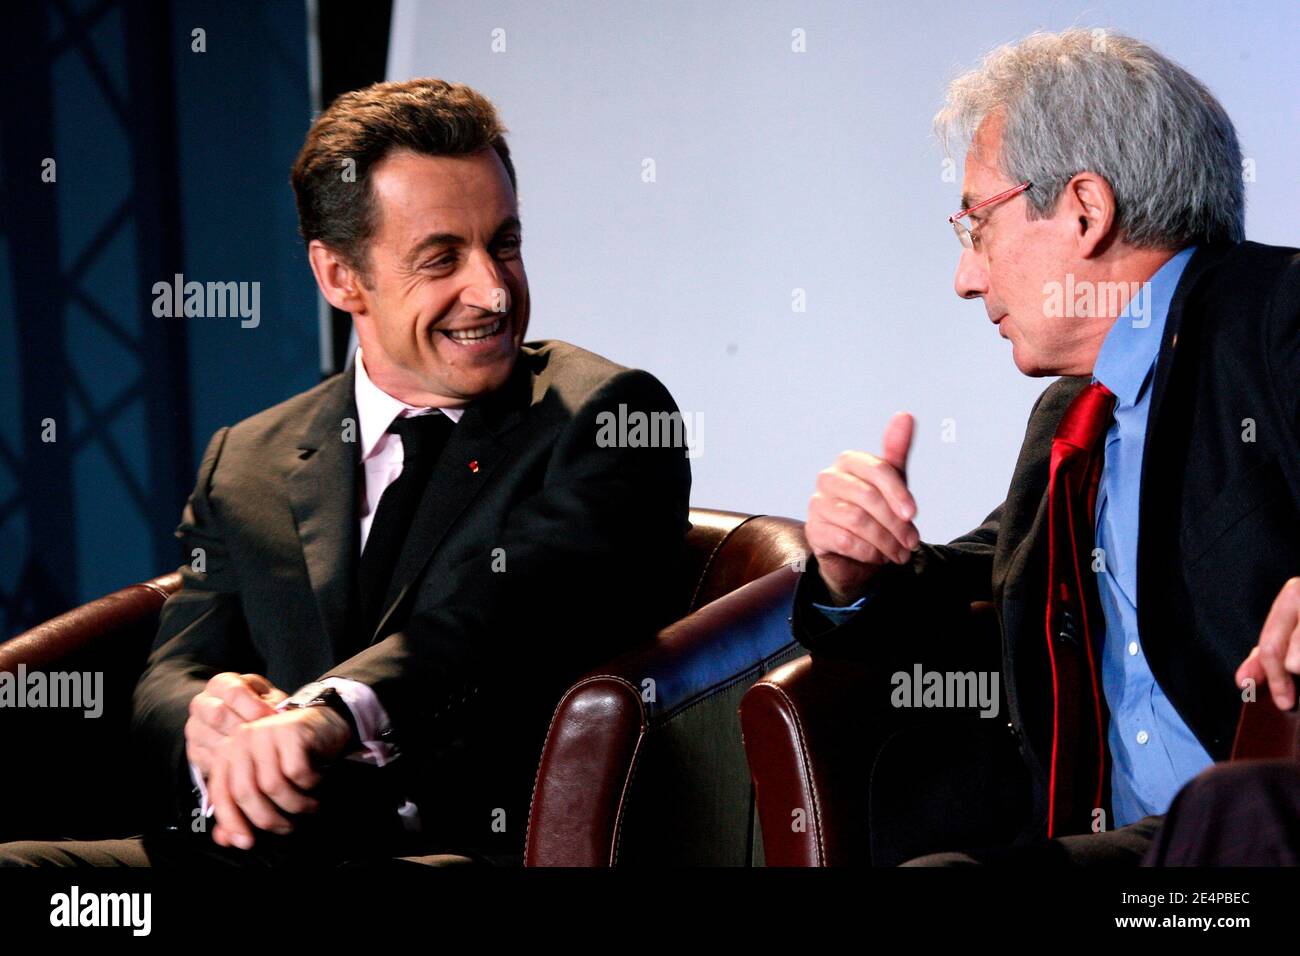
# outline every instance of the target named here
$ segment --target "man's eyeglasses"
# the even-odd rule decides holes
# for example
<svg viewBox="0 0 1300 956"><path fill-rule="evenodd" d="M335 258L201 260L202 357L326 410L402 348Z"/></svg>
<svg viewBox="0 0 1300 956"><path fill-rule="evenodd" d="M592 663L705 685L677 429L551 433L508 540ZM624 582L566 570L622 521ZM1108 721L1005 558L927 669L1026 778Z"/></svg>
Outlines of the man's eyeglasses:
<svg viewBox="0 0 1300 956"><path fill-rule="evenodd" d="M979 210L1001 201L1012 197L1030 188L1031 183L1027 181L953 214L948 220L953 226L955 232L962 246L967 249L974 250L974 243L970 229L960 220Z"/></svg>

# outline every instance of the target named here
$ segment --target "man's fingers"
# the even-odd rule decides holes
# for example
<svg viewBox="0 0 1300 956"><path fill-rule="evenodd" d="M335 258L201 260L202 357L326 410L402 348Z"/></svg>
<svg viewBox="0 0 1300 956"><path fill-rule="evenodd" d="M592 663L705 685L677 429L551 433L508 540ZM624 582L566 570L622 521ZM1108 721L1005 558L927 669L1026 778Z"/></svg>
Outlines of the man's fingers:
<svg viewBox="0 0 1300 956"><path fill-rule="evenodd" d="M269 680L261 675L253 673L238 675L247 687L248 686L259 696L264 695L275 689Z"/></svg>
<svg viewBox="0 0 1300 956"><path fill-rule="evenodd" d="M280 809L290 814L314 811L318 806L318 801L301 792L287 777L282 766L284 759L281 752L302 748L295 740L283 740L281 734L263 733L255 741L253 755L257 787Z"/></svg>
<svg viewBox="0 0 1300 956"><path fill-rule="evenodd" d="M257 741L247 740L238 748L227 763L230 794L238 808L251 824L261 829L283 834L289 832L292 828L290 823L260 789L257 779L257 769L253 753ZM240 731L240 735L247 736L246 731Z"/></svg>
<svg viewBox="0 0 1300 956"><path fill-rule="evenodd" d="M905 478L907 463L914 432L914 419L909 413L899 411L892 416L885 429L882 445L883 458Z"/></svg>
<svg viewBox="0 0 1300 956"><path fill-rule="evenodd" d="M1291 647L1300 628L1300 586L1289 582L1282 589L1271 608L1262 628L1257 648L1258 654L1252 653L1264 670L1275 703L1280 709L1288 710L1296 703L1294 679L1287 669L1287 659L1291 654Z"/></svg>
<svg viewBox="0 0 1300 956"><path fill-rule="evenodd" d="M810 523L807 529L809 544L813 552L824 565L827 555L847 559L861 564L878 566L889 563L893 559L890 553L883 551L869 540L861 535L825 521L821 521L817 526Z"/></svg>
<svg viewBox="0 0 1300 956"><path fill-rule="evenodd" d="M1270 634L1267 638L1262 635L1258 648L1259 653L1256 659L1263 670L1275 704L1281 709L1285 710L1290 708L1293 702L1293 683L1283 664L1281 642Z"/></svg>
<svg viewBox="0 0 1300 956"><path fill-rule="evenodd" d="M857 505L842 499L829 499L815 494L811 510L815 518L809 531L810 544L814 547L868 564L903 563L910 559L910 550L892 533L871 515Z"/></svg>
<svg viewBox="0 0 1300 956"><path fill-rule="evenodd" d="M1271 608L1261 632L1261 643L1265 634L1274 634L1279 642L1285 669L1292 674L1300 673L1300 576L1286 582L1280 591Z"/></svg>
<svg viewBox="0 0 1300 956"><path fill-rule="evenodd" d="M311 755L305 746L282 746L278 748L281 772L300 791L309 791L321 781L321 775L312 765ZM313 798L309 798L318 806L319 802Z"/></svg>
<svg viewBox="0 0 1300 956"><path fill-rule="evenodd" d="M244 720L219 697L204 692L195 696L191 701L189 712L195 719L223 736L230 735Z"/></svg>
<svg viewBox="0 0 1300 956"><path fill-rule="evenodd" d="M1287 645L1289 649L1285 652L1284 663L1285 669L1291 674L1300 674L1300 623L1292 632Z"/></svg>
<svg viewBox="0 0 1300 956"><path fill-rule="evenodd" d="M235 846L246 850L252 847L254 840L251 825L239 810L231 794L227 783L226 762L223 758L219 757L213 761L212 772L207 784L209 801L214 809L217 826L213 834L214 841L223 846Z"/></svg>
<svg viewBox="0 0 1300 956"><path fill-rule="evenodd" d="M213 758L213 751L208 747L187 742L186 751L186 759L195 766L203 777L209 776Z"/></svg>
<svg viewBox="0 0 1300 956"><path fill-rule="evenodd" d="M1293 695L1294 691L1292 679L1283 666L1281 655L1275 650L1264 648L1261 652L1259 659L1265 673L1269 688L1275 703L1281 709L1286 710L1290 708L1294 702Z"/></svg>
<svg viewBox="0 0 1300 956"><path fill-rule="evenodd" d="M219 684L213 691L225 705L235 712L242 721L249 722L274 713L274 708L264 700L247 684L237 675L232 675L234 680Z"/></svg>
<svg viewBox="0 0 1300 956"><path fill-rule="evenodd" d="M838 552L869 564L904 563L910 556L910 552L891 532L872 516L857 506L838 499L822 509L830 533L840 532L838 540L849 545L852 553Z"/></svg>
<svg viewBox="0 0 1300 956"><path fill-rule="evenodd" d="M1241 688L1246 680L1253 680L1256 685L1267 679L1263 669L1258 659L1259 647L1255 646L1239 667L1234 677L1236 685Z"/></svg>
<svg viewBox="0 0 1300 956"><path fill-rule="evenodd" d="M817 491L831 504L838 499L851 503L883 527L904 548L909 550L919 544L919 534L912 523L901 518L893 506L878 487L855 476L835 469L828 469L819 475Z"/></svg>
<svg viewBox="0 0 1300 956"><path fill-rule="evenodd" d="M901 520L910 521L916 512L916 503L907 487L901 472L884 459L868 453L850 450L842 453L832 467L823 471L821 475L838 472L846 473L875 488L885 497L890 507Z"/></svg>
<svg viewBox="0 0 1300 956"><path fill-rule="evenodd" d="M187 747L193 747L213 751L227 736L203 721L196 718L186 722L185 732Z"/></svg>
<svg viewBox="0 0 1300 956"><path fill-rule="evenodd" d="M276 687L265 677L258 674L241 674L240 677L247 686L257 695L273 707L289 696L286 692Z"/></svg>

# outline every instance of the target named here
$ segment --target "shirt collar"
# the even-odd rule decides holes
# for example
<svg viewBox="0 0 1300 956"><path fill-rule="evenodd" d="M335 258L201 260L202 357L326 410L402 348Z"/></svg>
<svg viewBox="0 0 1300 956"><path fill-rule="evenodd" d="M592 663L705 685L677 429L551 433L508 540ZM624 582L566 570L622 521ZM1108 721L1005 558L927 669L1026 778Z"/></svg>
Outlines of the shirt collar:
<svg viewBox="0 0 1300 956"><path fill-rule="evenodd" d="M395 418L402 416L413 416L439 411L451 418L453 422L458 422L464 413L465 408L439 408L411 406L388 394L373 382L366 371L361 348L358 347L354 356L355 375L354 390L356 405L358 412L362 462L369 458Z"/></svg>
<svg viewBox="0 0 1300 956"><path fill-rule="evenodd" d="M1115 394L1118 406L1132 406L1138 403L1148 383L1159 352L1170 304L1182 274L1196 247L1190 246L1177 253L1162 265L1130 300L1105 337L1098 355L1093 372L1093 381L1099 381Z"/></svg>

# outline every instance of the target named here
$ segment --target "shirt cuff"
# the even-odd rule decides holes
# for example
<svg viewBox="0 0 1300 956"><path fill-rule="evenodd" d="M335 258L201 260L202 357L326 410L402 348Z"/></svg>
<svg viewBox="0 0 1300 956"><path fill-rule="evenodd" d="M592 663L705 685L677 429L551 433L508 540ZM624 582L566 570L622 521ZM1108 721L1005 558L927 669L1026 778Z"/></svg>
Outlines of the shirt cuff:
<svg viewBox="0 0 1300 956"><path fill-rule="evenodd" d="M352 713L356 723L362 749L348 755L348 759L383 767L398 756L397 749L386 740L392 735L391 722L373 689L364 683L339 677L327 677L320 683L334 688Z"/></svg>
<svg viewBox="0 0 1300 956"><path fill-rule="evenodd" d="M827 606L813 602L813 606L834 624L838 626L850 619L867 602L867 595L860 598L852 604L844 606Z"/></svg>
<svg viewBox="0 0 1300 956"><path fill-rule="evenodd" d="M202 816L209 817L213 816L214 808L208 803L208 796L206 786L202 776L196 765L191 762L189 764L191 777L195 784L195 788L200 796L199 806Z"/></svg>

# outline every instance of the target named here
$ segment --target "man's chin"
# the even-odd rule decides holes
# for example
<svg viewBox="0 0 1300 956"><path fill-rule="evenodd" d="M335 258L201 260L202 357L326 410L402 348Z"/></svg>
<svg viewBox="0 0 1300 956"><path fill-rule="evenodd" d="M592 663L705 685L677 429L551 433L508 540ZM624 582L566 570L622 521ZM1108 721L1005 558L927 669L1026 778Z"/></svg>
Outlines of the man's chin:
<svg viewBox="0 0 1300 956"><path fill-rule="evenodd" d="M1056 374L1051 370L1044 367L1017 344L1012 342L1012 359L1017 369L1024 375L1030 377L1041 377Z"/></svg>
<svg viewBox="0 0 1300 956"><path fill-rule="evenodd" d="M462 370L464 374L455 377L449 384L456 395L468 401L482 397L500 389L509 378L518 354L517 350L513 355L499 359L490 364L478 368Z"/></svg>

